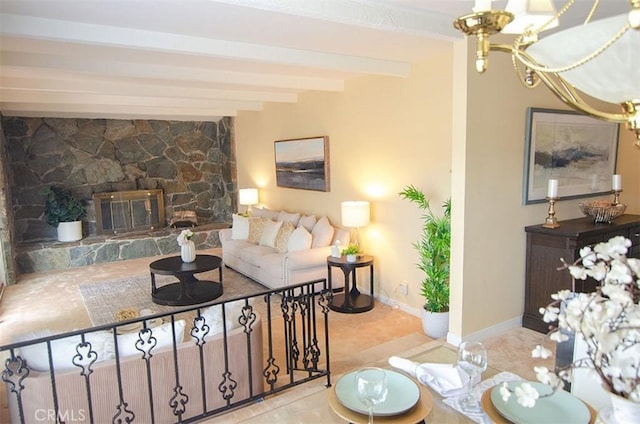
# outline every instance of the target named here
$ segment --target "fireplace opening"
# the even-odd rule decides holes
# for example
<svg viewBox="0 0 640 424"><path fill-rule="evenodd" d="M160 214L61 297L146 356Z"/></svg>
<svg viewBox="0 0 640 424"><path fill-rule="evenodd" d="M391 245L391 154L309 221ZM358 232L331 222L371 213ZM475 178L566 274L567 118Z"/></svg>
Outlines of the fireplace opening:
<svg viewBox="0 0 640 424"><path fill-rule="evenodd" d="M97 193L93 195L93 199L96 216L96 226L98 234L112 234L112 235L145 230L152 230L165 227L165 216L163 192L160 188L150 190L141 190Z"/></svg>

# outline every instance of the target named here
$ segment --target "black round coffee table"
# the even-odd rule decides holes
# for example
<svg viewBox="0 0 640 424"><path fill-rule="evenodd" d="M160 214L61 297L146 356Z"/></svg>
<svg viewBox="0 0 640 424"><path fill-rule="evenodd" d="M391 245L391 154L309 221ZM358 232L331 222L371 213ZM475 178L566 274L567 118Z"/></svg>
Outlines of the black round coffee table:
<svg viewBox="0 0 640 424"><path fill-rule="evenodd" d="M207 255L197 255L195 261L188 263L183 262L180 256L169 257L155 261L149 265L150 269L152 289L152 301L157 304L173 306L186 306L210 301L215 299L223 294L222 260L219 256ZM176 276L179 282L169 284L156 288L155 274ZM193 274L215 270L219 271L219 281L199 280Z"/></svg>

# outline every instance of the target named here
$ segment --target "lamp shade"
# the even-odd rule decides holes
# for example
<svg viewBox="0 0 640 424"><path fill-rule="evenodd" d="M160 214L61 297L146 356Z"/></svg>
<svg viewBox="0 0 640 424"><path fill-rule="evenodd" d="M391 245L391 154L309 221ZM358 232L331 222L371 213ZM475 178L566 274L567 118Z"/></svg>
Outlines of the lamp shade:
<svg viewBox="0 0 640 424"><path fill-rule="evenodd" d="M342 225L346 227L352 227L354 228L366 226L370 223L370 204L366 201L346 201L341 203L341 215Z"/></svg>
<svg viewBox="0 0 640 424"><path fill-rule="evenodd" d="M258 204L258 188L247 188L245 189L239 189L239 205L253 205Z"/></svg>

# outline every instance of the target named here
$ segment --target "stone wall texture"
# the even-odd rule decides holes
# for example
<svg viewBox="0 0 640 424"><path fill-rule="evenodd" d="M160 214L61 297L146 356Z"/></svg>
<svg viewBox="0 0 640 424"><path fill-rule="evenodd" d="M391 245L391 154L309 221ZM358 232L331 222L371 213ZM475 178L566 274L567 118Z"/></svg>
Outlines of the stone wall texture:
<svg viewBox="0 0 640 424"><path fill-rule="evenodd" d="M185 122L163 121L1 117L2 163L5 175L4 188L0 183L0 223L9 224L10 232L0 227L0 243L10 243L4 250L15 257L15 274L12 261L3 265L4 271L14 279L16 274L175 253L180 251L175 239L181 230L167 227L148 232L113 236L97 235L92 197L94 193L152 189L163 189L167 224L174 210L196 210L199 226L195 228L197 249L220 247L218 230L229 226L232 214L237 208L237 187L233 119L228 117L209 122ZM70 243L58 243L56 229L48 225L44 218L45 188L52 185L69 189L85 206L88 215L83 220L83 240ZM7 196L3 212L2 199Z"/></svg>
<svg viewBox="0 0 640 424"><path fill-rule="evenodd" d="M232 118L222 118L214 122L182 122L166 121L3 117L2 123L9 163L8 172L13 192L11 202L14 218L15 239L18 244L51 240L56 240L56 229L46 224L43 214L46 197L43 193L44 188L51 185L67 188L85 205L88 214L83 223L84 236L96 236L96 228L92 197L93 193L163 188L167 221L175 210L196 210L199 223L230 222L232 212L236 207L236 181Z"/></svg>

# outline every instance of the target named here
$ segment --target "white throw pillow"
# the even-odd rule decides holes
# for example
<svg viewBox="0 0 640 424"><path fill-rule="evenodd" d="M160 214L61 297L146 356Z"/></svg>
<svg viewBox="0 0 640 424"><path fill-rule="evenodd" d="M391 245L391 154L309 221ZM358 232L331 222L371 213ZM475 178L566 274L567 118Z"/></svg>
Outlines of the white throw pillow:
<svg viewBox="0 0 640 424"><path fill-rule="evenodd" d="M275 247L275 241L279 231L283 223L280 221L276 222L272 221L267 221L264 226L259 243L260 245L270 247Z"/></svg>
<svg viewBox="0 0 640 424"><path fill-rule="evenodd" d="M257 209L252 209L251 215L254 217L259 217L267 219L276 221L278 218L280 212L278 211L274 211L267 208L255 208Z"/></svg>
<svg viewBox="0 0 640 424"><path fill-rule="evenodd" d="M313 239L311 248L329 246L333 239L334 229L329 222L328 218L324 215L316 224L313 228L312 234Z"/></svg>
<svg viewBox="0 0 640 424"><path fill-rule="evenodd" d="M77 370L78 372L82 369L73 364L73 357L78 354L77 347L81 340L79 335L55 340L51 341L51 346L53 365L55 371L60 372L71 370ZM47 346L45 342L23 347L19 349L19 355L26 360L28 367L37 371L49 371L49 359ZM85 341L91 344L91 350L97 354L96 363L110 358L106 346L111 338L112 334L105 332L94 332L85 334ZM19 338L25 340L34 339L54 335L49 329L43 331L30 333ZM83 364L88 364L92 361L86 358L89 352L89 346L80 350L84 359L80 362Z"/></svg>
<svg viewBox="0 0 640 424"><path fill-rule="evenodd" d="M204 338L204 340L213 335L221 333L224 331L222 316L222 305L221 304L208 307L201 312L201 316L205 319L205 324L209 327L209 331ZM241 326L239 319L242 315L242 310L245 305L245 300L238 300L236 301L225 303L225 313L227 333ZM192 335L192 340L197 341L197 338Z"/></svg>
<svg viewBox="0 0 640 424"><path fill-rule="evenodd" d="M287 249L288 241L292 233L295 229L294 223L290 222L284 222L276 238L275 245L275 250L279 253L286 253Z"/></svg>
<svg viewBox="0 0 640 424"><path fill-rule="evenodd" d="M278 221L287 222L291 222L295 228L296 225L297 226L300 219L300 213L288 213L284 211L281 211L278 216Z"/></svg>
<svg viewBox="0 0 640 424"><path fill-rule="evenodd" d="M246 217L237 214L233 214L232 219L233 217L232 232L232 239L237 240L247 240L249 236L249 219Z"/></svg>
<svg viewBox="0 0 640 424"><path fill-rule="evenodd" d="M173 340L174 334L178 344L182 343L184 335L184 329L186 324L185 320L177 320L175 323L175 333L172 330L172 326L171 321L160 326L151 329L151 336L155 338L157 342L151 353L155 352L164 347L173 346ZM138 330L134 332L118 335L118 351L121 359L127 356L135 355L142 356L142 352L136 348L136 344L140 339ZM111 346L110 354L115 358L115 349Z"/></svg>
<svg viewBox="0 0 640 424"><path fill-rule="evenodd" d="M305 250L311 249L312 239L312 235L307 231L305 227L298 227L292 232L287 244L287 251L290 252Z"/></svg>
<svg viewBox="0 0 640 424"><path fill-rule="evenodd" d="M309 232L311 232L316 223L316 217L312 215L308 216L302 216L299 221L297 225L299 227L303 226L302 227L306 228Z"/></svg>

